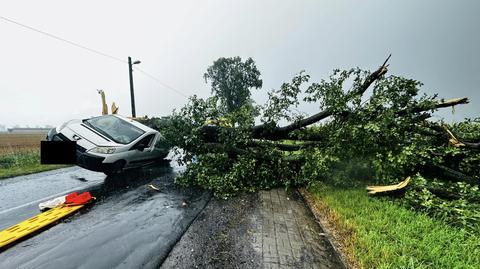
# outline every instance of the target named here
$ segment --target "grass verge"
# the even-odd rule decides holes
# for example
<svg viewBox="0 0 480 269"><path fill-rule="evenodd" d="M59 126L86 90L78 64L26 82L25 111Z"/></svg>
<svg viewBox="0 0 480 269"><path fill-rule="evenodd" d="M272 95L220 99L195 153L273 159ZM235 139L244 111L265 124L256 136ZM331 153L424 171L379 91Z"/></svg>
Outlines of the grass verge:
<svg viewBox="0 0 480 269"><path fill-rule="evenodd" d="M44 165L40 164L40 159L39 152L28 152L0 155L0 179L17 176L35 173L45 171L66 167L69 165Z"/></svg>
<svg viewBox="0 0 480 269"><path fill-rule="evenodd" d="M469 234L464 230L447 226L444 222L432 218L420 213L409 210L389 200L369 197L364 189L338 189L320 184L317 184L302 192L316 216L321 216L324 222L322 225L327 227L349 264L356 268L480 268L480 234Z"/></svg>

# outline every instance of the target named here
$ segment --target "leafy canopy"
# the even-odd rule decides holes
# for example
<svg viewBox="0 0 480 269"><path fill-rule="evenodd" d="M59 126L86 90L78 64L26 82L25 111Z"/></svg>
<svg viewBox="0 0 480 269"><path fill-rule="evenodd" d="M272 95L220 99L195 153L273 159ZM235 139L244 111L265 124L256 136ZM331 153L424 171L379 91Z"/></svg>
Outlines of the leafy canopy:
<svg viewBox="0 0 480 269"><path fill-rule="evenodd" d="M204 78L206 82L210 81L212 89L212 94L218 97L219 101L221 102L222 108L225 112L232 112L239 109L242 105L250 104L251 88L262 88L262 81L260 78L260 73L256 66L254 61L249 57L244 63L239 56L231 58L220 58L214 62L212 66L209 67L204 75Z"/></svg>

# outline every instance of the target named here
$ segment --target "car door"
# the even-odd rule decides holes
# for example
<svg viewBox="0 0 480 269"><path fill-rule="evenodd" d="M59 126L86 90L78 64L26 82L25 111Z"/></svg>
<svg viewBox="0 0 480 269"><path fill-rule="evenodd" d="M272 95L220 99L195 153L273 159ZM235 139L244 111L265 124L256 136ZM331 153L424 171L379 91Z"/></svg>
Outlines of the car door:
<svg viewBox="0 0 480 269"><path fill-rule="evenodd" d="M152 160L152 152L154 144L154 142L156 134L149 134L143 138L133 145L130 151L133 151L133 153L128 161L129 161L129 165L134 166L136 166L141 165Z"/></svg>
<svg viewBox="0 0 480 269"><path fill-rule="evenodd" d="M168 154L170 150L170 148L169 144L165 138L159 133L156 136L153 149L152 152L152 157L159 159L161 159L165 158Z"/></svg>

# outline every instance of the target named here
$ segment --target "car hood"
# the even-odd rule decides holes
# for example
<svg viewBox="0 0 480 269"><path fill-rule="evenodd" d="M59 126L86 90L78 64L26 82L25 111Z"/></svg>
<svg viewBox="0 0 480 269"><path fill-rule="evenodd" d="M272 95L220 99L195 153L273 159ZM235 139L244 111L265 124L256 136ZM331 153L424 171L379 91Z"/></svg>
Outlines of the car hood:
<svg viewBox="0 0 480 269"><path fill-rule="evenodd" d="M77 141L77 144L87 149L87 150L97 146L123 146L107 139L101 136L94 131L89 127L84 124L81 120L72 120L67 123L58 131L69 139L73 141Z"/></svg>

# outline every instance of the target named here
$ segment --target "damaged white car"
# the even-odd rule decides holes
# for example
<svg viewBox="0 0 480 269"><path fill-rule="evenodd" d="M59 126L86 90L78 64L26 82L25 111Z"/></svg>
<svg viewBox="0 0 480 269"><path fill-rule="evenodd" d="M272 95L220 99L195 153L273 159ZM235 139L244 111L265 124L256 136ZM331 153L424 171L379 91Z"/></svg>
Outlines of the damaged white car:
<svg viewBox="0 0 480 269"><path fill-rule="evenodd" d="M87 119L79 120L71 120L56 128L51 129L46 137L47 141L76 141L76 164L84 168L95 171L101 171L108 175L120 172L125 169L139 167L165 158L168 154L170 149L167 142L163 136L157 131L136 121L117 115L106 115Z"/></svg>

